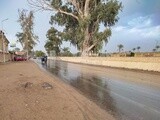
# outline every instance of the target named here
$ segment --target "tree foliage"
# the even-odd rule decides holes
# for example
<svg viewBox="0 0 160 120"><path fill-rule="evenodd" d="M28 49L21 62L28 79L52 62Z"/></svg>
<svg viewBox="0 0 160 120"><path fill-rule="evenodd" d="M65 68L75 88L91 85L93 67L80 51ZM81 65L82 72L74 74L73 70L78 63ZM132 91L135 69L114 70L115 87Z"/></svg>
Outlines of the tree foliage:
<svg viewBox="0 0 160 120"><path fill-rule="evenodd" d="M115 25L119 18L118 19L118 14L122 7L122 4L116 0L66 0L68 1L60 0L28 0L30 4L37 7L41 7L43 9L47 10L56 11L56 12L52 17L51 15L51 19L50 23L53 24L57 24L61 26L64 26L64 29L62 33L63 39L70 41L73 45L74 45L81 51L83 56L86 56L91 50L96 51L102 48L103 42L107 43L109 38L111 35L111 26ZM104 30L100 30L100 26L103 26Z"/></svg>
<svg viewBox="0 0 160 120"><path fill-rule="evenodd" d="M44 46L48 54L50 53L50 51L54 50L57 56L60 52L60 46L62 43L62 41L59 34L61 34L57 31L59 30L57 30L53 27L51 27L48 31L46 37L47 35L47 40L45 46Z"/></svg>
<svg viewBox="0 0 160 120"><path fill-rule="evenodd" d="M137 49L135 48L131 49L134 51Z"/></svg>
<svg viewBox="0 0 160 120"><path fill-rule="evenodd" d="M45 56L45 53L43 51L39 50L35 51L35 53L36 57L40 57Z"/></svg>
<svg viewBox="0 0 160 120"><path fill-rule="evenodd" d="M137 47L138 53L140 51L141 47L139 46Z"/></svg>
<svg viewBox="0 0 160 120"><path fill-rule="evenodd" d="M156 51L158 51L160 47L159 45L156 45L155 47Z"/></svg>
<svg viewBox="0 0 160 120"><path fill-rule="evenodd" d="M155 47L152 51L155 52L156 52L156 51Z"/></svg>
<svg viewBox="0 0 160 120"><path fill-rule="evenodd" d="M68 47L64 47L61 52L61 56L70 56L70 57L74 55L71 53L69 48Z"/></svg>
<svg viewBox="0 0 160 120"><path fill-rule="evenodd" d="M28 50L30 52L32 51L34 46L35 46L38 39L38 36L35 35L33 30L34 24L33 19L34 21L34 18L33 11L30 11L27 15L27 11L25 10L20 11L19 9L18 14L19 12L19 17L18 21L20 24L22 31L23 32L18 32L16 35L17 39L18 37L18 42L20 42L24 50Z"/></svg>

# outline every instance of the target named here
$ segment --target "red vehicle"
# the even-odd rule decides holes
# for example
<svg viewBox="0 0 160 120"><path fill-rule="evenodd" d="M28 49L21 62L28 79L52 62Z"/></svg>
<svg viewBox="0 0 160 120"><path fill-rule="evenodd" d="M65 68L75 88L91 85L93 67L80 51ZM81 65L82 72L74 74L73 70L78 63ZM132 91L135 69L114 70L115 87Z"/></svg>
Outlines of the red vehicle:
<svg viewBox="0 0 160 120"><path fill-rule="evenodd" d="M26 57L17 55L17 56L14 57L14 61L26 61L28 59Z"/></svg>
<svg viewBox="0 0 160 120"><path fill-rule="evenodd" d="M18 51L20 52L15 52L14 62L15 61L26 61L26 59L27 61L26 52L24 52L20 51L22 52Z"/></svg>

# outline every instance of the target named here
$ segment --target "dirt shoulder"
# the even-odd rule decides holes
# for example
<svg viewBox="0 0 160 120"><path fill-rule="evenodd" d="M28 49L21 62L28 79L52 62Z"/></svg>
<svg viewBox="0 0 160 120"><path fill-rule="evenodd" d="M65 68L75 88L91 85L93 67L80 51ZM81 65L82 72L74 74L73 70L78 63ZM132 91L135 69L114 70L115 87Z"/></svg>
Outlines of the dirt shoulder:
<svg viewBox="0 0 160 120"><path fill-rule="evenodd" d="M105 111L100 108L95 104L76 91L68 85L47 74L38 68L36 64L30 61L26 62L22 62L8 63L0 66L0 120L113 120L114 118L109 114ZM51 89L44 89L42 86L45 81L54 87Z"/></svg>

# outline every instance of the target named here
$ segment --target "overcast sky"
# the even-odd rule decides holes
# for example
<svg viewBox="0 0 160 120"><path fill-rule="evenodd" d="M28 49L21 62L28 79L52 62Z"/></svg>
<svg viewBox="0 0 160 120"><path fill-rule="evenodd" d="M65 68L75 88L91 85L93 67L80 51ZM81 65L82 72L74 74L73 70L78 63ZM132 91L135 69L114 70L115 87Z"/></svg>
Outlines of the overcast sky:
<svg viewBox="0 0 160 120"><path fill-rule="evenodd" d="M124 45L124 49L125 51L129 51L133 48L139 46L141 47L141 51L150 51L154 48L156 44L160 45L160 14L159 16L160 10L160 0L118 0L121 1L124 7L123 6L123 10L119 15L119 22L112 29L112 35L107 45L104 46L102 51L103 53L106 49L108 53L109 52L116 52L117 50L117 46L118 44L122 44ZM8 18L8 20L4 22L3 23L3 27L5 31L6 35L10 42L10 43L14 43L17 39L15 36L16 33L21 31L19 23L17 23L18 15L18 9L25 9L29 10L31 9L28 5L26 1L27 0L0 0L0 21L4 20L4 19ZM50 27L49 22L52 12L37 12L35 15L35 34L39 36L39 42L35 49L36 50L44 50L44 46L46 39L46 33L47 31ZM76 52L75 48L71 47L71 52ZM62 46L69 46L71 45L66 43ZM21 46L17 44L17 47ZM2 28L1 24L0 28ZM57 27L56 25L57 29L60 29Z"/></svg>

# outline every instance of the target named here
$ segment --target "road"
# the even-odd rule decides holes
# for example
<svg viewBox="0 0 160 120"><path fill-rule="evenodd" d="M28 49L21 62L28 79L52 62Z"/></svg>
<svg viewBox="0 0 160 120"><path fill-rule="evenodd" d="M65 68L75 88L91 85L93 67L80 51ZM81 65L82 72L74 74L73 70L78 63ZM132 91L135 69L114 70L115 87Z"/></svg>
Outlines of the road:
<svg viewBox="0 0 160 120"><path fill-rule="evenodd" d="M104 109L111 114L118 120L160 120L160 84L158 84L160 80L160 74L156 73L152 73L139 71L132 71L119 69L100 67L78 64L64 62L49 60L47 66L43 65L43 68L47 69L47 70L61 79L72 86L88 98L93 101L103 109Z"/></svg>

